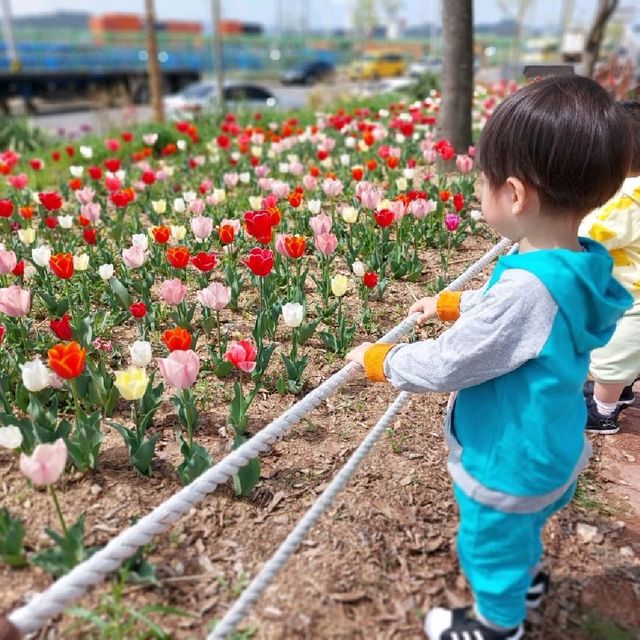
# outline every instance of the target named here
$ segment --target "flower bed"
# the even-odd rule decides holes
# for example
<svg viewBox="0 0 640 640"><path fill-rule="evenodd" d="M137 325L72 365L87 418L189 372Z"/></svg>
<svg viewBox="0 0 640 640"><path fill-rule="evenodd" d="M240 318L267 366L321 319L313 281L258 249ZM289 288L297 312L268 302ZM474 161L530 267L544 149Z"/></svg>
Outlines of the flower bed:
<svg viewBox="0 0 640 640"><path fill-rule="evenodd" d="M293 117L266 124L259 114L244 120L229 116L217 125L201 122L121 132L118 137L67 146L47 159L1 154L0 169L8 178L0 207L3 247L0 251L1 367L0 460L9 466L9 491L22 497L0 513L0 561L17 569L30 564L30 585L42 587L47 575L61 576L105 540L84 525L87 511L65 499L88 500L108 528L114 498L103 494L106 486L127 505L131 490L150 494L126 512L133 518L192 480L342 364L342 356L356 336L374 336L407 310L413 282L422 282L435 291L444 287L459 250L477 252L486 245L474 206L473 149L459 155L434 133L439 100L433 97L421 103L321 114L304 126ZM233 491L259 504L269 494L269 473L254 459L234 477ZM478 96L478 117L485 117L504 93ZM139 577L152 570L139 555L126 571ZM435 161L455 161L457 173L437 175ZM3 593L1 604L16 605L22 594ZM48 487L51 503L28 487Z"/></svg>

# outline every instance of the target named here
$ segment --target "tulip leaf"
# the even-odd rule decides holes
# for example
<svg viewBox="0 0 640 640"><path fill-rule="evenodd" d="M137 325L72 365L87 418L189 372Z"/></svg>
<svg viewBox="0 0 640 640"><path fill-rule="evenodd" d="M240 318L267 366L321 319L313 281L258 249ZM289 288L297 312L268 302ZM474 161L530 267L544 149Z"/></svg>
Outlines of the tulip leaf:
<svg viewBox="0 0 640 640"><path fill-rule="evenodd" d="M219 378L223 378L230 374L233 369L233 364L229 361L223 359L218 365L214 371L214 374Z"/></svg>
<svg viewBox="0 0 640 640"><path fill-rule="evenodd" d="M109 284L120 306L124 309L129 309L133 301L132 300L131 296L122 283L117 278L113 277L109 279Z"/></svg>
<svg viewBox="0 0 640 640"><path fill-rule="evenodd" d="M332 334L328 332L323 332L318 333L320 337L329 350L333 352L333 353L337 353L339 349L338 344L336 337Z"/></svg>
<svg viewBox="0 0 640 640"><path fill-rule="evenodd" d="M143 475L150 476L152 472L151 465L155 450L155 446L158 438L158 434L155 434L148 439L142 442L135 452L131 456L131 461L134 467Z"/></svg>
<svg viewBox="0 0 640 640"><path fill-rule="evenodd" d="M308 341L315 331L321 319L319 318L309 323L302 325L298 330L298 343L302 345Z"/></svg>
<svg viewBox="0 0 640 640"><path fill-rule="evenodd" d="M189 484L211 466L212 460L207 450L200 445L194 442L190 448L188 442L180 434L178 438L182 455L184 459L183 463L176 469L181 482L185 486Z"/></svg>
<svg viewBox="0 0 640 640"><path fill-rule="evenodd" d="M243 496L248 496L258 482L260 477L261 469L259 458L254 458L248 462L248 464L239 469L237 473L233 476L233 484L236 495ZM248 439L243 435L236 435L234 442L234 450L241 445Z"/></svg>
<svg viewBox="0 0 640 640"><path fill-rule="evenodd" d="M23 542L25 535L25 529L21 520L12 517L6 508L0 509L0 562L16 568L25 566L27 562L24 555Z"/></svg>

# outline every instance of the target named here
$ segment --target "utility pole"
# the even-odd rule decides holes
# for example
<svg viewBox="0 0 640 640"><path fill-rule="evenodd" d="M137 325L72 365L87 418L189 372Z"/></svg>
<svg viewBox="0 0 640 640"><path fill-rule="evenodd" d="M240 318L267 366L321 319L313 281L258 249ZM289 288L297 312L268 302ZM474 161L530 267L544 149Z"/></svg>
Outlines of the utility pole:
<svg viewBox="0 0 640 640"><path fill-rule="evenodd" d="M20 71L21 65L17 53L17 51L13 29L12 20L10 0L2 0L2 10L3 14L2 19L3 34L7 49L10 71L15 72Z"/></svg>
<svg viewBox="0 0 640 640"><path fill-rule="evenodd" d="M216 78L216 97L220 113L225 113L224 85L224 70L223 47L221 28L220 24L221 20L221 0L212 0L211 8L212 16L212 31L213 53L213 59Z"/></svg>
<svg viewBox="0 0 640 640"><path fill-rule="evenodd" d="M146 45L148 57L148 71L150 94L154 120L158 122L164 121L164 113L162 91L162 79L158 57L158 51L156 33L156 25L154 0L145 0L146 36Z"/></svg>

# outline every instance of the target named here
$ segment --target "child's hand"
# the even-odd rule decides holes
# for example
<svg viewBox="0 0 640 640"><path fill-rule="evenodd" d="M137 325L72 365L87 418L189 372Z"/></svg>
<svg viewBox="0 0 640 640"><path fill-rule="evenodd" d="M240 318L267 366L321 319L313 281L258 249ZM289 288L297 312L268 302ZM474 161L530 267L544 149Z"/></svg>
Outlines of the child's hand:
<svg viewBox="0 0 640 640"><path fill-rule="evenodd" d="M437 315L437 297L425 297L419 300L418 300L410 307L408 316L417 312L421 314L417 320L418 325L422 324L427 320Z"/></svg>
<svg viewBox="0 0 640 640"><path fill-rule="evenodd" d="M364 367L364 355L367 350L374 344L370 342L366 342L353 349L348 353L346 355L346 360L357 363Z"/></svg>

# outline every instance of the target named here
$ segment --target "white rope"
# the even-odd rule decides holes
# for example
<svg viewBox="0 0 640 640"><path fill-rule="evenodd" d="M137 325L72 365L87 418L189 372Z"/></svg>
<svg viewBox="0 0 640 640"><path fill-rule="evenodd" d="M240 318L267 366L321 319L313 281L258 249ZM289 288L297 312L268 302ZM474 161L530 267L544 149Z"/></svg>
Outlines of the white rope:
<svg viewBox="0 0 640 640"><path fill-rule="evenodd" d="M251 460L269 449L270 445L283 436L303 417L350 380L355 375L358 365L349 363L246 442L181 490L110 541L107 545L35 597L25 605L11 613L7 618L24 634L40 629L48 619L62 612L68 603L82 596L90 587L118 569L125 560L133 555L138 548L148 543L154 536L167 530L175 521L231 477ZM508 239L503 239L468 269L450 285L450 289L461 287L481 271L511 243ZM378 341L392 343L412 329L418 314L414 314L405 319Z"/></svg>
<svg viewBox="0 0 640 640"><path fill-rule="evenodd" d="M238 599L218 624L206 640L220 640L227 637L244 617L269 585L312 528L331 505L338 494L346 485L361 463L396 415L408 401L412 395L407 392L402 392L396 398L329 485L314 503Z"/></svg>

